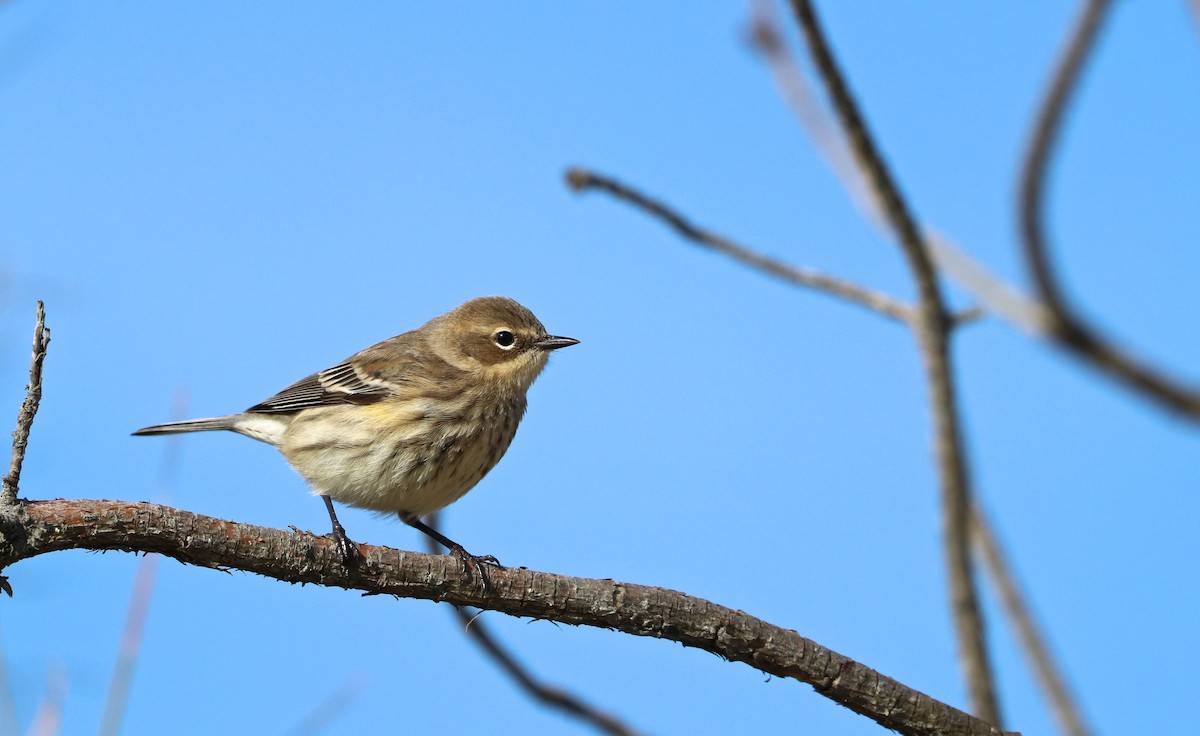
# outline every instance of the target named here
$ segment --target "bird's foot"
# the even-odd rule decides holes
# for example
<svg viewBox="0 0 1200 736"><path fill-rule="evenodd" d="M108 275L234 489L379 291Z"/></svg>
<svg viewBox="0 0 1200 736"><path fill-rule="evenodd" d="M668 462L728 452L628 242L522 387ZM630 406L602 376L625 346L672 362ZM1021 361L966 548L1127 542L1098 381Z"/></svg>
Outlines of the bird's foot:
<svg viewBox="0 0 1200 736"><path fill-rule="evenodd" d="M463 573L478 579L484 592L491 593L492 587L485 566L490 566L501 570L505 569L493 555L474 555L468 552L460 545L454 544L449 549L449 554L458 559Z"/></svg>
<svg viewBox="0 0 1200 736"><path fill-rule="evenodd" d="M356 567L363 561L364 557L357 543L349 539L341 525L337 524L331 533L327 536L331 538L344 566L348 569L352 569Z"/></svg>

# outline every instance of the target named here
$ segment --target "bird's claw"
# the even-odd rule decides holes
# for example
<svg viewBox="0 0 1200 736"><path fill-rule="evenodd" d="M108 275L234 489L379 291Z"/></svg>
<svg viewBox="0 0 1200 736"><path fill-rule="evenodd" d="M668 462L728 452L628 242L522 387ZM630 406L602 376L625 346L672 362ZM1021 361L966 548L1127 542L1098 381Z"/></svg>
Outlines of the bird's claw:
<svg viewBox="0 0 1200 736"><path fill-rule="evenodd" d="M501 565L496 557L491 555L473 555L459 545L454 545L450 550L450 554L458 559L463 573L473 577L477 577L484 592L489 593L493 590L486 570L485 565L491 566L501 570L506 568Z"/></svg>
<svg viewBox="0 0 1200 736"><path fill-rule="evenodd" d="M332 538L335 547L343 564L347 569L351 569L357 566L363 561L364 557L359 547L356 543L349 539L344 530L339 526L332 531L328 536Z"/></svg>

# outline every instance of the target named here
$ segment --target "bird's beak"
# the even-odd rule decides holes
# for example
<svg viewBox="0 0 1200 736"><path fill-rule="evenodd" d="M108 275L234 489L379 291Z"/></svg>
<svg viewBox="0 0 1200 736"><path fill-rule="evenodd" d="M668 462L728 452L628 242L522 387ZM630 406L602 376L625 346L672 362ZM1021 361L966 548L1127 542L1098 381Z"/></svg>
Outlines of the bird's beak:
<svg viewBox="0 0 1200 736"><path fill-rule="evenodd" d="M547 335L534 343L534 347L545 351L549 351L574 345L580 342L574 338Z"/></svg>

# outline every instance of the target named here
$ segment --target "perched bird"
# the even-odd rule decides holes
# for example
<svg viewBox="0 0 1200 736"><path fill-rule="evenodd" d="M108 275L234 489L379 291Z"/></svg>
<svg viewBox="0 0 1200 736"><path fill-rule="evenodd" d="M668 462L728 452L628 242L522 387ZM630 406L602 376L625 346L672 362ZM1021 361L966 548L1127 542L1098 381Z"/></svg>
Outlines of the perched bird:
<svg viewBox="0 0 1200 736"><path fill-rule="evenodd" d="M549 352L578 343L575 339L550 335L534 315L516 301L502 297L478 297L418 328L371 346L336 365L301 380L242 413L156 425L137 430L133 435L156 435L227 429L275 446L324 501L333 524L333 536L347 565L361 555L336 517L332 501L376 511L396 513L402 521L433 537L459 557L465 567L495 558L475 556L422 522L420 517L447 506L467 493L495 466L510 445L527 405L526 392L546 365Z"/></svg>

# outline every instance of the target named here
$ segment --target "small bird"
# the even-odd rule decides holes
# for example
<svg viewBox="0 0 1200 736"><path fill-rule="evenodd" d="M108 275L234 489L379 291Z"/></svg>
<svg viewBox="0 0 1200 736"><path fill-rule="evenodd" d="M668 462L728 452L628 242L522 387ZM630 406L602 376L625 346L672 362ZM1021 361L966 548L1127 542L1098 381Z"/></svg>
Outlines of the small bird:
<svg viewBox="0 0 1200 736"><path fill-rule="evenodd" d="M550 351L579 343L573 338L550 335L532 312L510 298L492 296L473 299L413 330L373 345L332 367L302 379L242 413L156 425L137 430L133 435L158 435L226 429L275 446L325 502L333 527L332 535L347 566L361 556L336 517L332 501L380 512L396 513L403 522L431 536L459 558L465 569L495 558L475 556L421 521L421 517L449 505L467 493L492 469L508 449L527 406L526 392L546 365Z"/></svg>

